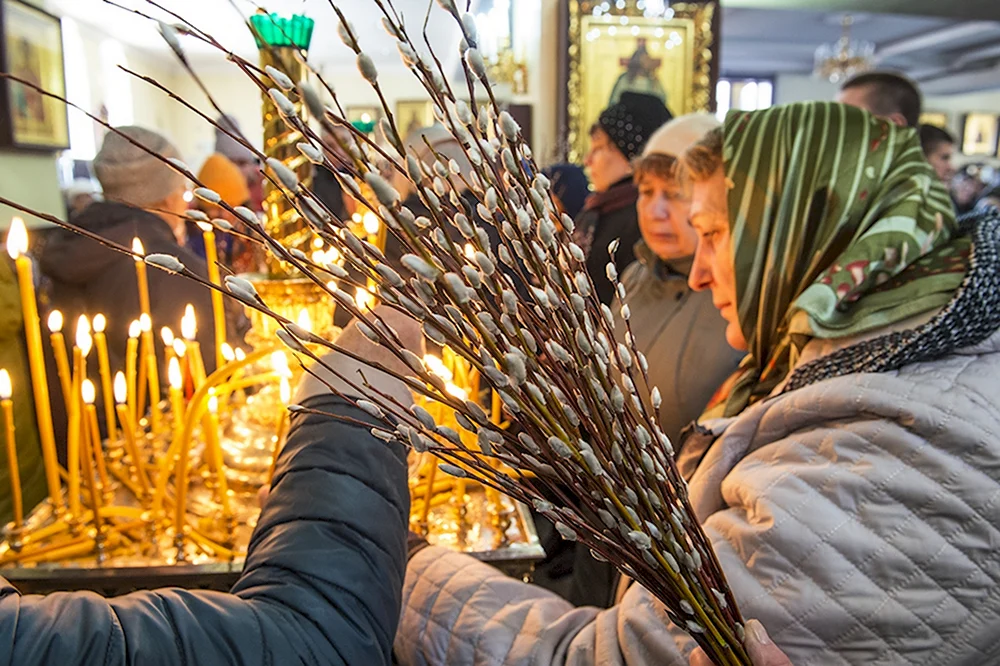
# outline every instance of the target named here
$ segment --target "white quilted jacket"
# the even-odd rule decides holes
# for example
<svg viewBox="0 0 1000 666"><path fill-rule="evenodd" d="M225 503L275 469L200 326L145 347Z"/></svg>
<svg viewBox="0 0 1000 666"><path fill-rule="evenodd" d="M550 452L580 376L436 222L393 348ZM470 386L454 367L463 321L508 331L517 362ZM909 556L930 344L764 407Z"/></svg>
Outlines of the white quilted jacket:
<svg viewBox="0 0 1000 666"><path fill-rule="evenodd" d="M854 375L829 380L755 405L733 421L699 467L690 484L692 502L716 548L744 616L760 619L795 666L853 664L921 664L948 666L1000 664L1000 333L987 342L934 362L911 365L895 373ZM394 648L402 664L495 665L501 664L643 666L685 665L693 642L670 624L652 595L633 584L612 609L575 608L542 589L514 581L472 558L438 548L425 548L409 562L404 589L404 607Z"/></svg>

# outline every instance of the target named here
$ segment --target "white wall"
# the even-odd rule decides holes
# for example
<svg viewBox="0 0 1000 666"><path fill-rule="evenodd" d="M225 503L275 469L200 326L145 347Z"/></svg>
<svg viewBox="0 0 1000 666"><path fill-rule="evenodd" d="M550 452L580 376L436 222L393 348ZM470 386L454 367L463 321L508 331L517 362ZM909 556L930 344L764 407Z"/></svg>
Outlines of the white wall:
<svg viewBox="0 0 1000 666"><path fill-rule="evenodd" d="M775 79L775 97L774 101L776 105L803 101L824 100L830 100L834 99L838 90L838 85L814 77L810 75L798 74L780 74Z"/></svg>

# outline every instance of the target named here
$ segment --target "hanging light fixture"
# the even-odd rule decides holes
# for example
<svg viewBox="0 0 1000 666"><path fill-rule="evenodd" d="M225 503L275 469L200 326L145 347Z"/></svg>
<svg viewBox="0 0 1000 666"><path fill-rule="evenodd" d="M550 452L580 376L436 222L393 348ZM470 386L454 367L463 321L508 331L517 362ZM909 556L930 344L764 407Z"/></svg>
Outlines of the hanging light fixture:
<svg viewBox="0 0 1000 666"><path fill-rule="evenodd" d="M870 70L874 67L875 44L871 42L862 40L851 40L850 31L855 19L849 15L845 14L841 22L843 31L840 39L836 43L822 45L816 50L815 59L814 76L836 83L840 82L856 74Z"/></svg>

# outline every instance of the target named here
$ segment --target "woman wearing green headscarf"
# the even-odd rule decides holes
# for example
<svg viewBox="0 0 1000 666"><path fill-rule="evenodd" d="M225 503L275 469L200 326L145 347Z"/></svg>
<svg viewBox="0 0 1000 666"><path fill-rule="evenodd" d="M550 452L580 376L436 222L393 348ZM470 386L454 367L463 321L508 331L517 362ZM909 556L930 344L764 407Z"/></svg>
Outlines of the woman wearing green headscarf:
<svg viewBox="0 0 1000 666"><path fill-rule="evenodd" d="M718 393L698 432L683 442L678 463L689 478L690 501L712 541L745 618L757 618L794 664L1000 664L1000 375L1000 218L955 221L945 192L921 154L918 136L853 108L831 103L804 103L755 112L734 112L685 157L693 185L690 216L700 239L689 284L710 292L726 323L729 344L748 351L747 360ZM640 586L630 586L611 610L577 608L462 556L424 550L409 563L396 651L403 664L502 664L646 666L687 663L693 641L671 624L657 601ZM760 624L750 624L747 637L759 636Z"/></svg>

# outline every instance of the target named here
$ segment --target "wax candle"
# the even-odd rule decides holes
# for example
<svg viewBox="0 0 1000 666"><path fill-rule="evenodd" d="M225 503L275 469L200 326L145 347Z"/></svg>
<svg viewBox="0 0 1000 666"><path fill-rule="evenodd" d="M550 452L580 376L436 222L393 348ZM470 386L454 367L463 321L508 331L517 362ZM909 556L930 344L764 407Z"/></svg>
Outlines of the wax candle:
<svg viewBox="0 0 1000 666"><path fill-rule="evenodd" d="M114 390L116 409L124 438L125 448L135 470L135 475L142 489L143 495L140 499L148 498L150 483L145 467L145 460L141 457L135 437L135 426L130 417L127 405L127 381L124 374L119 371L116 375L114 381Z"/></svg>
<svg viewBox="0 0 1000 666"><path fill-rule="evenodd" d="M164 345L165 363L164 367L169 367L170 359L175 356L174 347L175 336L172 330L169 327L163 326L160 331L161 339Z"/></svg>
<svg viewBox="0 0 1000 666"><path fill-rule="evenodd" d="M91 452L94 457L92 463L96 465L102 492L107 493L111 490L107 474L103 446L98 425L97 412L95 403L96 399L96 389L92 381L88 379L84 379L81 386L81 395L84 405L84 421L83 426L88 430L91 447Z"/></svg>
<svg viewBox="0 0 1000 666"><path fill-rule="evenodd" d="M125 373L127 385L127 402L130 416L133 423L138 423L137 410L136 382L137 358L139 339L141 332L140 324L138 320L133 320L129 326L125 362Z"/></svg>
<svg viewBox="0 0 1000 666"><path fill-rule="evenodd" d="M161 400L158 364L152 330L151 318L145 313L139 317L142 341L145 349L145 354L138 362L146 364L150 402L150 419L152 432L158 432L160 428L161 414L160 402Z"/></svg>
<svg viewBox="0 0 1000 666"><path fill-rule="evenodd" d="M95 460L102 455L99 451L101 444L100 439L94 440L95 430L89 427L89 412L93 411L96 419L96 411L93 403L96 396L96 391L92 382L85 378L81 383L80 388L84 409L84 421L86 425L82 429L81 439L83 455L82 466L87 479L93 512L93 519L98 539L102 537L102 523L100 514L102 506L102 493L106 485L98 486L98 479L95 473ZM106 483L106 479L102 480Z"/></svg>
<svg viewBox="0 0 1000 666"><path fill-rule="evenodd" d="M221 352L222 345L226 342L226 325L223 295L219 290L211 290L211 296L213 313L216 368L223 366L223 358ZM211 282L219 287L222 283L218 263L217 249L212 224L199 222L198 226L202 230L205 249L208 277Z"/></svg>
<svg viewBox="0 0 1000 666"><path fill-rule="evenodd" d="M109 440L115 440L117 436L115 429L115 414L108 348L105 332L106 324L106 319L103 314L96 314L93 319L94 341L97 350L100 376L106 423L107 436Z"/></svg>
<svg viewBox="0 0 1000 666"><path fill-rule="evenodd" d="M168 368L168 377L170 400L172 412L173 433L173 440L180 439L183 428L184 408L184 400L182 391L183 385L183 379L179 363L177 358L172 358Z"/></svg>
<svg viewBox="0 0 1000 666"><path fill-rule="evenodd" d="M89 321L84 314L78 320L73 351L73 375L71 389L72 398L68 416L67 453L68 490L70 511L74 519L79 520L80 516L81 450L81 436L85 434L83 406L81 400L82 385L86 375L86 359L92 347Z"/></svg>
<svg viewBox="0 0 1000 666"><path fill-rule="evenodd" d="M12 387L9 372L3 368L0 372L0 408L3 414L4 426L11 493L13 504L15 530L19 533L23 527L23 507L19 468L18 463L12 403Z"/></svg>
<svg viewBox="0 0 1000 666"><path fill-rule="evenodd" d="M226 477L219 434L218 407L218 397L214 394L214 389L210 389L207 401L207 413L202 422L206 441L211 458L213 468L217 476L219 499L223 514L227 516L231 515L228 493L228 485Z"/></svg>
<svg viewBox="0 0 1000 666"><path fill-rule="evenodd" d="M137 279L139 301L141 314L150 314L150 302L148 281L145 262L144 261L145 253L143 245L139 238L135 237L132 242L132 249Z"/></svg>
<svg viewBox="0 0 1000 666"><path fill-rule="evenodd" d="M65 341L62 331L64 320L62 313L58 310L53 310L49 315L47 323L50 333L50 341L64 400L67 411L69 407L71 374Z"/></svg>
<svg viewBox="0 0 1000 666"><path fill-rule="evenodd" d="M14 217L8 230L7 245L8 253L15 262L19 288L36 414L50 500L56 510L61 513L63 506L51 411L39 319L35 294L31 261L25 254L28 247L28 237L22 219Z"/></svg>
<svg viewBox="0 0 1000 666"><path fill-rule="evenodd" d="M203 359L197 337L197 320L192 304L187 304L181 323L181 330L186 346L186 357L191 375L196 389L204 383L206 377Z"/></svg>

